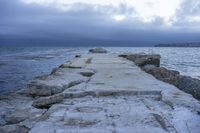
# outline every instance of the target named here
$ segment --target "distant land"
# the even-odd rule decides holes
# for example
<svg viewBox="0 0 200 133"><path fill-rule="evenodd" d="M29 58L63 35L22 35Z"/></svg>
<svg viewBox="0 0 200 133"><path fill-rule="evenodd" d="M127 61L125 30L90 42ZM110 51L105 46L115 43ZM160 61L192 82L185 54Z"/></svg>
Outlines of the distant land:
<svg viewBox="0 0 200 133"><path fill-rule="evenodd" d="M163 44L159 44L153 46L157 47L200 47L200 42L194 42L190 43L177 43Z"/></svg>

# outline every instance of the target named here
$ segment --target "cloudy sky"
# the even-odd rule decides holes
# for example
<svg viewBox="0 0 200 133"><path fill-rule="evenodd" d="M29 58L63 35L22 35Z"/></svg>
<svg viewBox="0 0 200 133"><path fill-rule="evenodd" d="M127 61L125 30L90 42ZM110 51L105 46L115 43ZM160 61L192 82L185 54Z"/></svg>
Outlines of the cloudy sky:
<svg viewBox="0 0 200 133"><path fill-rule="evenodd" d="M83 46L86 45L103 45L108 46L112 45L121 46L144 46L163 43L200 42L200 0L86 0L10 0L0 0L0 45L17 45L21 44L26 45L67 45L72 46L79 45Z"/></svg>

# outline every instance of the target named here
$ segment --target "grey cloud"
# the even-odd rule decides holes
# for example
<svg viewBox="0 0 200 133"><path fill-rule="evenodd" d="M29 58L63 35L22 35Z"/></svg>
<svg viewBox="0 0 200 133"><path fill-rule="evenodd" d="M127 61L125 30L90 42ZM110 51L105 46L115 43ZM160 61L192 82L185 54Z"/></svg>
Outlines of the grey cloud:
<svg viewBox="0 0 200 133"><path fill-rule="evenodd" d="M161 28L164 22L162 18L157 17L152 23L148 24L143 23L137 19L128 19L122 22L115 22L108 16L113 13L121 14L125 14L130 12L134 13L134 9L129 8L125 5L121 5L119 9L111 6L104 6L94 7L90 5L81 4L77 4L72 6L73 10L66 12L59 11L55 8L51 7L45 7L34 4L27 5L17 0L0 0L0 29L0 44L20 44L24 43L32 45L33 44L49 44L53 45L58 44L75 45L98 45L102 44L109 45L113 44L117 45L121 45L125 44L130 45L150 45L159 43L176 42L190 42L199 41L199 33L193 33L182 30L177 31L173 30L164 30ZM77 7L80 10L76 10ZM182 14L180 10L180 14Z"/></svg>
<svg viewBox="0 0 200 133"><path fill-rule="evenodd" d="M177 10L176 15L177 16L175 16L177 20L174 23L175 26L182 28L186 30L186 29L189 30L198 30L199 33L200 27L200 21L196 22L191 22L192 17L199 17L200 15L200 1L198 0L184 0L184 1L181 6L181 8Z"/></svg>
<svg viewBox="0 0 200 133"><path fill-rule="evenodd" d="M182 4L182 8L181 9L182 13L189 15L189 14L192 15L200 15L200 1L198 0L189 0L191 1L185 0Z"/></svg>

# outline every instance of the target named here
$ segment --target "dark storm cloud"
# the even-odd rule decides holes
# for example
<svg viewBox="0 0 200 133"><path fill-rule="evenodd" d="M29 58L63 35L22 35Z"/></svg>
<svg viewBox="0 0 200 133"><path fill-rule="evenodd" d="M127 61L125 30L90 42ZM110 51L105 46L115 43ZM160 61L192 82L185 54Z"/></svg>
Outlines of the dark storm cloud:
<svg viewBox="0 0 200 133"><path fill-rule="evenodd" d="M83 4L76 4L69 8L75 9L65 12L57 9L50 6L43 6L36 4L25 4L18 0L0 0L0 43L5 45L8 44L31 44L29 45L38 44L44 44L57 45L61 44L72 45L104 45L102 44L109 45L121 45L125 44L130 45L144 45L160 43L175 42L192 42L199 41L199 33L197 32L194 33L182 30L178 30L172 29L162 28L164 22L163 18L159 17L155 17L152 23L147 24L137 19L132 20L127 19L126 21L118 22L111 19L109 15L113 13L122 14L131 12L135 12L133 8L129 8L123 4L117 9L111 6L99 6L98 10L91 5ZM180 10L179 16L184 13ZM198 14L198 9L193 12ZM76 10L77 7L80 10Z"/></svg>

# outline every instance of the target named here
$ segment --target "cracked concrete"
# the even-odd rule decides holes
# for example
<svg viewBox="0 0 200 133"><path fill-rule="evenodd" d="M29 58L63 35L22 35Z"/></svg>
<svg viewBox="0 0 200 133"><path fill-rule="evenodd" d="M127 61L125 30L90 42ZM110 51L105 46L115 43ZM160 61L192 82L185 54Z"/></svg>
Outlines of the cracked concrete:
<svg viewBox="0 0 200 133"><path fill-rule="evenodd" d="M32 100L29 100L29 108L35 100L40 104L46 101L49 105L49 109L44 112L39 113L38 118L28 119L15 125L24 127L28 127L30 133L78 133L129 133L153 133L157 132L162 133L199 133L200 129L200 103L189 94L186 93L171 85L158 80L143 71L132 62L118 56L117 54L87 54L73 60L54 71L54 73L46 77L33 80L34 85L42 84L49 87L44 88L37 87L29 89L30 95L33 91L43 89L43 91L51 92L46 95L39 95L42 93L35 93L39 98L37 97ZM5 131L12 128L6 128L7 125L2 126L0 131ZM54 86L62 87L62 89L54 92ZM54 101L60 95L62 96L62 100ZM39 111L43 109L35 109ZM4 107L0 107L1 110Z"/></svg>

